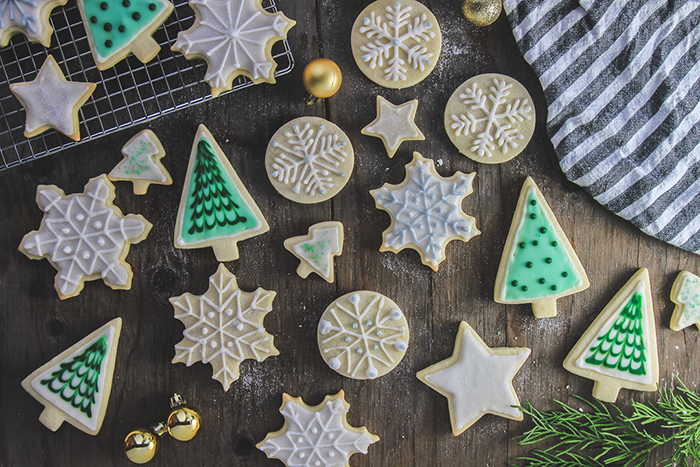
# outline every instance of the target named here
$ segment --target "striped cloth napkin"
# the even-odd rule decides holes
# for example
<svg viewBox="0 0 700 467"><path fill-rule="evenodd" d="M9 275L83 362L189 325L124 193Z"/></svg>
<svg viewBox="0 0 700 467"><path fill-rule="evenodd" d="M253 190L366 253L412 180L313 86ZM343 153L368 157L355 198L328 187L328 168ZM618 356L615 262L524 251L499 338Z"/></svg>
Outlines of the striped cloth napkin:
<svg viewBox="0 0 700 467"><path fill-rule="evenodd" d="M700 253L700 81L700 1L620 0L504 0L503 4L521 52L539 77L548 105L547 128L563 170L568 179L587 189L597 201L616 214L630 221L648 234L694 253Z"/></svg>

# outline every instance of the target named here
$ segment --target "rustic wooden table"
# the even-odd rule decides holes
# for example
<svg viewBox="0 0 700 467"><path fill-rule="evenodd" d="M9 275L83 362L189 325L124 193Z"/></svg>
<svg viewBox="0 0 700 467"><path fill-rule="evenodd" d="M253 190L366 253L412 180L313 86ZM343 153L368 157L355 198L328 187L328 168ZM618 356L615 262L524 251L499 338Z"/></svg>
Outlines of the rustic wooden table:
<svg viewBox="0 0 700 467"><path fill-rule="evenodd" d="M155 225L147 240L132 247L128 260L135 272L131 291L112 291L100 281L88 283L79 296L61 302L53 289L55 271L47 261L31 261L16 250L24 234L38 228L42 213L34 203L37 184L56 184L68 193L81 192L88 179L109 171L121 159L120 148L138 129L125 131L1 173L0 181L0 288L0 355L2 372L0 398L0 466L127 466L121 443L131 428L149 425L166 417L169 396L176 391L186 396L205 418L200 435L188 444L165 438L153 466L281 466L253 447L267 432L280 429L284 421L278 411L284 391L314 404L344 388L351 407L348 420L382 437L365 455L353 455L350 465L399 467L498 466L526 451L511 440L531 424L487 415L459 437L451 435L446 399L417 380L416 372L451 355L460 320L468 321L490 346L531 346L532 355L513 381L520 398L542 409L553 409L552 398L569 401L574 393L590 397L592 382L565 372L561 362L588 325L637 268L647 267L651 275L659 345L661 386L670 386L676 373L694 390L700 380L700 365L692 356L698 352L698 330L671 331L668 325L673 308L668 296L672 282L680 269L700 270L699 257L650 238L600 206L582 189L564 180L545 128L546 108L537 79L519 54L504 15L490 28L480 29L468 23L460 13L459 0L425 0L441 24L444 43L437 69L417 87L397 91L378 87L363 76L353 61L349 39L352 22L370 0L281 0L278 6L297 23L288 37L298 66L275 85L259 85L168 116L147 125L161 138L169 155L163 160L175 180L172 186L152 186L146 196L133 196L130 184L118 183L116 204L126 213L141 213ZM240 378L227 393L211 376L211 365L173 365L174 346L182 337L183 325L175 319L168 298L187 292L202 294L218 264L211 250L174 250L173 229L193 136L199 123L208 125L270 223L270 232L241 243L241 259L227 264L245 291L262 287L279 293L265 322L281 354L264 362L243 362ZM587 291L559 300L559 317L536 321L529 305L507 306L493 302L493 286L501 253L524 177L534 177L571 240L592 282ZM452 242L438 273L421 264L417 252L381 253L377 250L390 217L376 209L368 191L387 183L400 183L414 149L435 160L441 175L476 171L475 192L464 200L465 211L475 217L482 234L467 243ZM124 322L110 403L101 433L92 438L66 424L53 434L37 421L43 407L19 386L23 377L96 328L118 315ZM448 98L462 81L486 71L511 75L527 86L536 104L538 122L534 138L519 158L499 166L479 165L460 155L444 133L442 114ZM392 372L374 381L356 381L339 376L324 363L315 344L318 319L328 304L341 294L360 289L379 291L395 300L406 313L412 334L406 359ZM290 118L316 114L337 123L349 135L356 152L356 168L346 188L332 200L314 205L295 204L275 193L262 165L270 136ZM281 246L284 238L305 234L310 224L333 219L346 225L345 251L336 261L336 282L330 285L313 274L305 281L294 272L299 262ZM380 140L361 135L360 130L374 118L377 93L396 103L419 98L417 122L427 140L405 143L393 159L388 158ZM344 74L344 84L337 96L309 108L302 101L301 70L318 55L336 60ZM628 409L631 400L654 400L656 394L622 391L617 404Z"/></svg>

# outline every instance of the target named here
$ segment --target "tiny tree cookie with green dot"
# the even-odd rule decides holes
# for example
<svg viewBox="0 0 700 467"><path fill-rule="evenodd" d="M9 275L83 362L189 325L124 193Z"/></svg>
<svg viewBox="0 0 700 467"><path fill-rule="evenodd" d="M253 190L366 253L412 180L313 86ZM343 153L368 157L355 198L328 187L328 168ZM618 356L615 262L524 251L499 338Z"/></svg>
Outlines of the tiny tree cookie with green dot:
<svg viewBox="0 0 700 467"><path fill-rule="evenodd" d="M602 401L614 403L621 388L643 391L656 391L658 386L659 370L656 331L648 269L642 268L633 276L613 298L589 327L565 359L563 367L570 372L595 381L592 396Z"/></svg>
<svg viewBox="0 0 700 467"><path fill-rule="evenodd" d="M503 252L496 280L494 295L495 302L510 304L531 303L535 317L540 318L557 316L556 299L582 291L589 287L589 282L585 272L576 254L550 208L532 179L528 177L523 186Z"/></svg>
<svg viewBox="0 0 700 467"><path fill-rule="evenodd" d="M336 221L329 221L315 224L309 227L307 235L289 238L284 241L284 247L301 261L297 269L298 275L303 278L314 272L330 283L334 283L334 269L333 258L342 253L344 236L343 223Z"/></svg>
<svg viewBox="0 0 700 467"><path fill-rule="evenodd" d="M132 53L143 63L150 62L160 51L160 45L151 37L170 15L175 7L167 0L78 0L78 4L96 65L99 70L109 69Z"/></svg>
<svg viewBox="0 0 700 467"><path fill-rule="evenodd" d="M172 179L166 168L162 165L161 160L165 155L165 151L160 141L152 130L143 130L137 134L126 143L122 149L123 159L107 176L112 181L129 181L133 183L133 187L135 195L145 195L150 184L171 185Z"/></svg>
<svg viewBox="0 0 700 467"><path fill-rule="evenodd" d="M105 415L110 395L118 345L122 324L121 318L115 318L66 350L35 371L22 381L22 387L45 407L38 420L53 432L65 421L87 434L95 435L100 431Z"/></svg>
<svg viewBox="0 0 700 467"><path fill-rule="evenodd" d="M671 299L676 305L670 321L670 328L675 331L679 331L694 324L700 329L700 277L685 270L680 272L673 284L671 292Z"/></svg>

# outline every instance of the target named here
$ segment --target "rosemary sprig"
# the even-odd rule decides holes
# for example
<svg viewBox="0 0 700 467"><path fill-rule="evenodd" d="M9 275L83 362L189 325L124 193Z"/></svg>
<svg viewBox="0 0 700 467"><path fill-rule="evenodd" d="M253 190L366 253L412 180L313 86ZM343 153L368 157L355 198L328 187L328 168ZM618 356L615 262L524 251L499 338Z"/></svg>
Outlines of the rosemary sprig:
<svg viewBox="0 0 700 467"><path fill-rule="evenodd" d="M663 467L672 465L691 467L700 465L700 396L689 390L679 378L676 394L670 389L659 390L659 401L645 404L633 401L633 413L628 416L615 406L597 401L591 402L578 396L574 396L588 406L590 410L579 410L559 401L555 401L560 409L549 412L541 412L528 402L520 410L531 417L535 426L516 439L521 445L532 445L549 439L553 443L550 447L532 450L527 456L516 458L525 467L644 467L648 465L651 453L655 448L670 444L673 454L656 465ZM650 434L645 427L653 423L666 432L662 434Z"/></svg>

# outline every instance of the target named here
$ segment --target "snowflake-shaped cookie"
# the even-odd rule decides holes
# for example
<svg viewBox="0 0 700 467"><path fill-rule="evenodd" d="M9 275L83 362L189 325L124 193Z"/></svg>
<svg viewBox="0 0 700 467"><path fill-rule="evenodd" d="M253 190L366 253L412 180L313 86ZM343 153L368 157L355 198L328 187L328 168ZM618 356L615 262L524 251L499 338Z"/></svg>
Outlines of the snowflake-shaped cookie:
<svg viewBox="0 0 700 467"><path fill-rule="evenodd" d="M280 431L269 433L256 447L266 453L268 457L280 459L289 467L348 467L350 455L360 452L366 455L369 445L378 441L379 437L371 433L364 427L358 428L350 426L346 420L349 405L344 398L342 389L338 394L326 397L322 403L317 406L307 406L300 397L294 398L285 393L280 411L285 419L285 425Z"/></svg>
<svg viewBox="0 0 700 467"><path fill-rule="evenodd" d="M357 291L343 296L331 303L322 316L318 326L318 344L322 356L330 368L345 376L356 379L374 379L387 373L397 366L404 356L408 347L409 331L407 322L404 315L395 302L381 294L369 291Z"/></svg>
<svg viewBox="0 0 700 467"><path fill-rule="evenodd" d="M318 117L302 117L293 120L284 125L273 135L267 148L265 164L269 179L277 191L286 198L299 203L309 204L321 202L331 198L341 191L349 179L354 166L354 151L346 134L337 125Z"/></svg>
<svg viewBox="0 0 700 467"><path fill-rule="evenodd" d="M20 32L26 35L30 42L40 43L45 47L49 47L53 30L49 21L52 10L58 6L65 5L68 0L0 0L0 47L5 47L9 42L12 36Z"/></svg>
<svg viewBox="0 0 700 467"><path fill-rule="evenodd" d="M440 55L442 39L438 22L428 8L415 0L378 0L367 7L358 17L353 27L351 39L353 55L360 70L370 79L381 86L399 89L413 86L427 77L435 66Z"/></svg>
<svg viewBox="0 0 700 467"><path fill-rule="evenodd" d="M694 324L700 329L700 277L687 271L681 271L674 282L671 292L671 299L676 305L670 321L670 328L675 331L679 331Z"/></svg>
<svg viewBox="0 0 700 467"><path fill-rule="evenodd" d="M175 310L175 318L183 322L185 326L184 339L175 345L176 354L171 363L185 363L189 366L198 361L211 364L213 368L213 379L220 381L226 392L232 383L239 378L239 366L244 359L254 359L260 362L271 356L280 354L273 344L273 336L266 332L263 323L265 317L272 309L272 303L277 293L260 288L251 293L241 291L238 287L236 277L221 263L218 270L209 280L209 290L199 297L188 293L169 299Z"/></svg>
<svg viewBox="0 0 700 467"><path fill-rule="evenodd" d="M256 83L264 82L275 83L274 73L277 65L272 56L271 50L274 43L285 38L288 31L297 23L279 12L273 14L265 11L260 0L190 0L189 4L195 12L196 16L194 25L186 31L179 33L177 40L172 49L184 54L187 59L199 58L208 62L208 69L204 79L211 85L213 98L232 87L233 80L240 75L246 76Z"/></svg>
<svg viewBox="0 0 700 467"><path fill-rule="evenodd" d="M478 162L492 164L505 162L515 157L526 147L534 132L535 124L535 114L530 95L520 83L507 76L496 74L484 74L469 79L454 92L447 104L444 117L445 128L451 140L462 154Z"/></svg>
<svg viewBox="0 0 700 467"><path fill-rule="evenodd" d="M369 191L375 199L377 208L387 211L392 219L391 225L383 234L383 241L380 251L390 251L397 253L405 248L411 248L419 251L423 263L437 272L439 263L445 259L445 246L454 239L466 241L481 233L475 228L475 219L464 212L461 207L462 200L472 192L473 173L466 175L458 171L451 178L443 178L436 172L433 161L425 158L415 151L413 161L406 166L406 179L399 185L385 184L382 188Z"/></svg>
<svg viewBox="0 0 700 467"><path fill-rule="evenodd" d="M37 204L45 213L39 230L28 233L23 239L19 250L32 259L47 258L57 271L55 287L61 300L80 294L85 281L101 279L113 289L130 289L133 273L125 258L129 251L130 244L139 242L146 238L152 226L142 215L124 215L113 203L115 192L114 187L104 174L89 180L83 193L67 195L58 187L41 185L37 188Z"/></svg>
<svg viewBox="0 0 700 467"><path fill-rule="evenodd" d="M417 140L420 141L426 139L415 123L415 118L418 105L418 100L412 100L400 105L394 105L386 99L378 95L377 98L377 116L375 120L362 129L361 133L367 135L377 137L381 139L390 158L394 156L399 147L403 141Z"/></svg>

